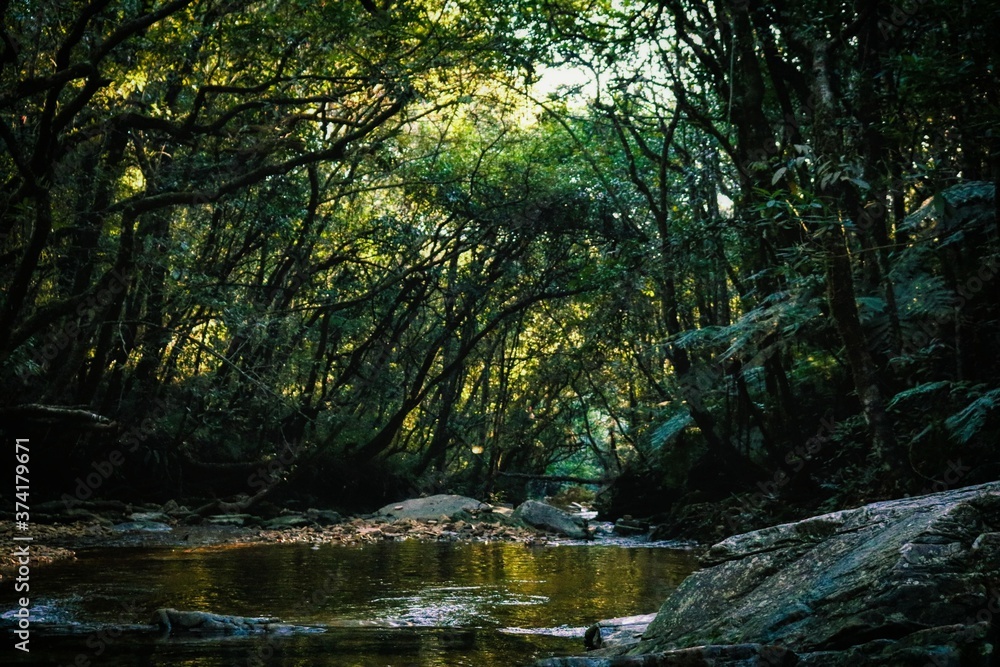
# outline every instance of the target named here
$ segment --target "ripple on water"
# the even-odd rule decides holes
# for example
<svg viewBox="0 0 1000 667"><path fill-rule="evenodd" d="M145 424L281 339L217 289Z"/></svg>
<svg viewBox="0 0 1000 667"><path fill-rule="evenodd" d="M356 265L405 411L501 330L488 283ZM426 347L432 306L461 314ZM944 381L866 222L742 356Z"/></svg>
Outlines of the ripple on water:
<svg viewBox="0 0 1000 667"><path fill-rule="evenodd" d="M652 543L620 548L601 541L563 548L527 548L519 544L378 543L362 547L334 547L313 551L306 545L261 545L230 549L193 550L186 548L96 549L79 552L77 561L47 567L32 613L50 623L73 623L72 636L45 639L29 656L16 656L11 665L72 664L81 651L96 665L92 649L85 644L93 627L146 621L151 610L164 606L252 616L271 615L292 623L326 628L326 632L281 638L282 664L306 664L318 667L384 667L389 664L419 667L503 667L579 651L585 627L596 620L654 611L668 594L697 564L693 552L643 548ZM157 641L130 635L108 646L99 663L111 667L132 667L141 653L149 664L168 664L180 667L228 667L256 663L272 645L253 638Z"/></svg>
<svg viewBox="0 0 1000 667"><path fill-rule="evenodd" d="M373 600L374 606L382 609L378 619L388 625L408 625L420 627L480 627L497 625L501 620L490 611L499 607L543 605L550 601L547 596L512 592L501 587L481 586L439 586L425 588L415 594L383 597Z"/></svg>
<svg viewBox="0 0 1000 667"><path fill-rule="evenodd" d="M75 625L79 603L82 598L78 595L72 595L61 598L41 598L33 600L34 604L29 607L30 619L32 623L60 625ZM12 625L17 623L19 608L15 607L0 614L4 625Z"/></svg>
<svg viewBox="0 0 1000 667"><path fill-rule="evenodd" d="M506 627L498 628L498 632L510 635L534 635L567 638L581 638L585 636L587 628L583 627L559 626L560 627L536 628Z"/></svg>

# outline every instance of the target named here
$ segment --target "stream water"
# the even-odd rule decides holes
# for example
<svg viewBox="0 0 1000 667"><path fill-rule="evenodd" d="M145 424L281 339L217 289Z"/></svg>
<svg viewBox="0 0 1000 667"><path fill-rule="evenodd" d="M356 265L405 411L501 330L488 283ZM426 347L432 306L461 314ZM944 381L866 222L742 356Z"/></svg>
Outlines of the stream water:
<svg viewBox="0 0 1000 667"><path fill-rule="evenodd" d="M358 546L262 545L218 548L98 549L78 553L78 561L54 564L31 573L33 623L83 624L78 633L67 637L33 633L30 654L12 650L13 636L3 652L17 665L112 665L287 666L418 667L523 665L542 657L581 652L583 630L597 619L654 612L670 591L697 566L692 552L646 545L565 545L538 547L500 543L433 543L407 541ZM320 626L324 630L285 637L181 639L119 633L119 624L146 623L152 611L160 606L251 616L275 616L287 623ZM6 584L2 590L5 609L9 609L14 592Z"/></svg>

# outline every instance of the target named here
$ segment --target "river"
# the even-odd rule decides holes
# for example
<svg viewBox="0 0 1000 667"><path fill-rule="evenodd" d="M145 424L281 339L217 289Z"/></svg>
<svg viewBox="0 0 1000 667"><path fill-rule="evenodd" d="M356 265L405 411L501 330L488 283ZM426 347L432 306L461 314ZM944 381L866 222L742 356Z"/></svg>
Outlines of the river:
<svg viewBox="0 0 1000 667"><path fill-rule="evenodd" d="M648 545L569 544L532 547L509 543L463 543L403 541L359 546L280 544L202 548L105 548L79 552L76 562L57 563L32 572L31 587L34 624L54 623L78 629L72 637L33 632L30 655L4 649L17 665L102 665L279 666L427 667L524 665L542 657L580 652L584 628L598 619L654 612L677 584L697 566L693 552ZM169 607L251 616L275 616L288 623L316 626L316 632L284 637L183 639L119 633L119 624L145 623L154 608ZM14 596L5 583L4 601Z"/></svg>

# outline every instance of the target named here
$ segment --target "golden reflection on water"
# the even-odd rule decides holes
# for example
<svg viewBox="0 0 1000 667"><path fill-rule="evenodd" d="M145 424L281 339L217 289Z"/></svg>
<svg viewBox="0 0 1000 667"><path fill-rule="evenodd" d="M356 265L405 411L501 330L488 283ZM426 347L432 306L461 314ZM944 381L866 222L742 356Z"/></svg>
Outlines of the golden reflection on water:
<svg viewBox="0 0 1000 667"><path fill-rule="evenodd" d="M494 666L524 664L543 656L581 650L583 629L598 619L655 612L670 591L696 566L694 553L656 548L624 548L616 546L557 546L535 547L502 543L433 543L406 541L357 546L259 545L225 549L102 550L82 555L76 564L50 567L39 587L75 616L90 621L120 622L121 599L131 600L148 613L160 606L252 616L275 616L292 623L327 626L325 633L274 639L119 641L101 664L133 664L136 651L157 656L150 664L231 665L238 664L449 667L456 665ZM72 639L55 643L72 654Z"/></svg>

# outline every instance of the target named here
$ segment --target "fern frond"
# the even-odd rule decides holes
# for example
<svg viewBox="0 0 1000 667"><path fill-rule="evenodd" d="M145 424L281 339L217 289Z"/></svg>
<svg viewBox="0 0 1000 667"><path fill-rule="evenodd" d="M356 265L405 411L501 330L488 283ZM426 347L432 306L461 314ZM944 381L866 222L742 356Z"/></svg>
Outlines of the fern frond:
<svg viewBox="0 0 1000 667"><path fill-rule="evenodd" d="M991 415L1000 409L1000 387L982 394L960 412L946 419L945 425L954 437L962 444L966 444L985 428Z"/></svg>
<svg viewBox="0 0 1000 667"><path fill-rule="evenodd" d="M729 339L731 327L725 326L707 326L701 328L684 331L673 337L672 342L679 347L689 350L693 350L717 346Z"/></svg>
<svg viewBox="0 0 1000 667"><path fill-rule="evenodd" d="M953 383L950 381L939 381L937 382L924 383L910 389L905 390L897 394L892 398L887 407L892 409L914 399L927 399L936 397L945 391L951 389Z"/></svg>
<svg viewBox="0 0 1000 667"><path fill-rule="evenodd" d="M692 420L691 416L686 410L675 415L654 429L650 435L650 443L654 449L659 449L674 439L678 435L689 425Z"/></svg>

